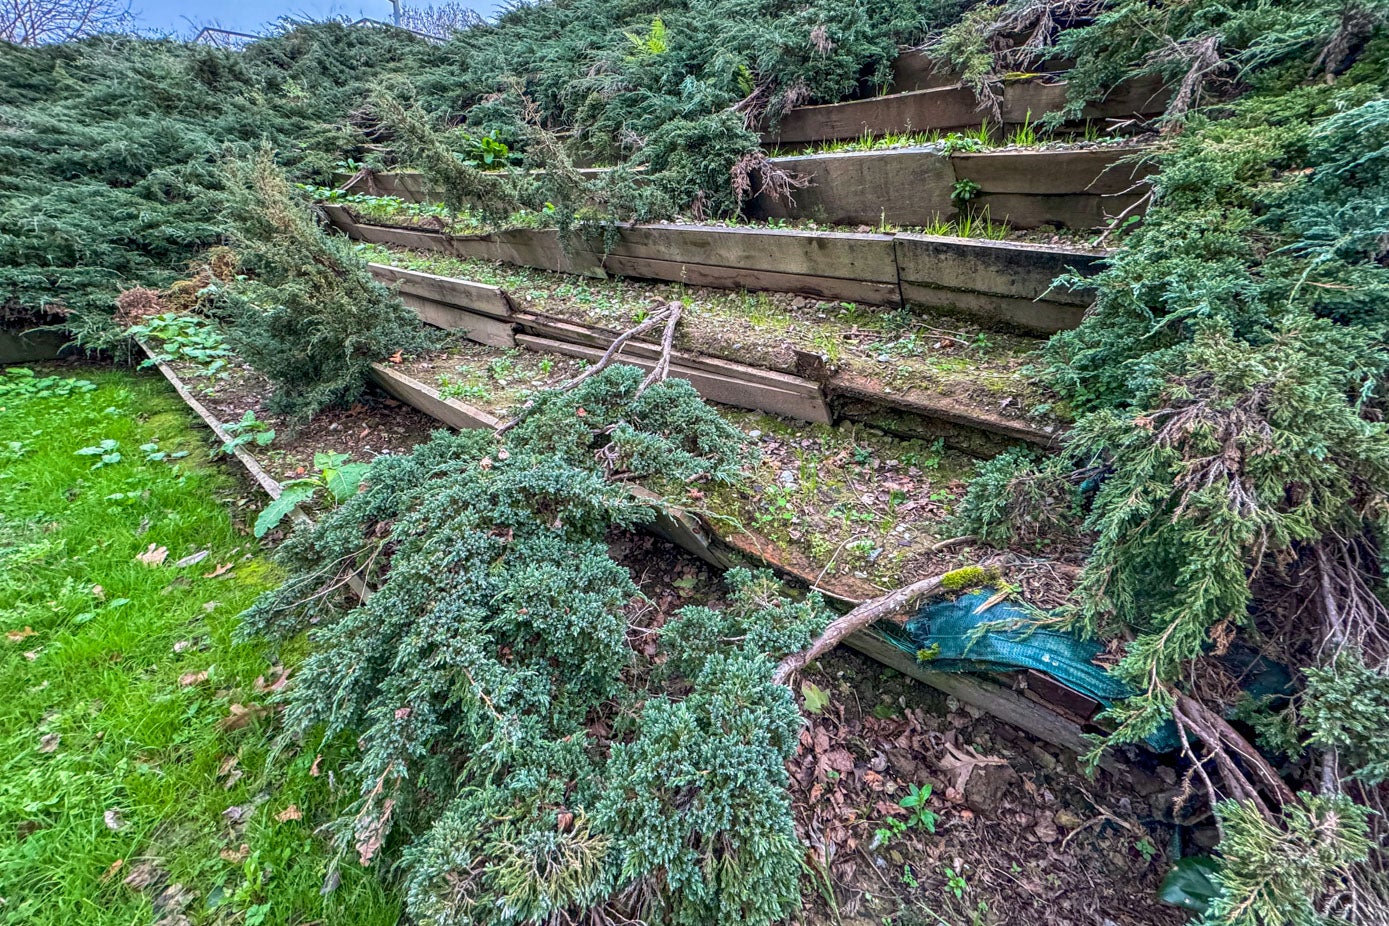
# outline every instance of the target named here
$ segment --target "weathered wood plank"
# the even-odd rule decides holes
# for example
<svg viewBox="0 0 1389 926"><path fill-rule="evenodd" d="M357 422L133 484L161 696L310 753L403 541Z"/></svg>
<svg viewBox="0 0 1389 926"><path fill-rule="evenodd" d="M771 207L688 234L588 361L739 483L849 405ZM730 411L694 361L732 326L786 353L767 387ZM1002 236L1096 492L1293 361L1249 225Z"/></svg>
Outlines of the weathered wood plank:
<svg viewBox="0 0 1389 926"><path fill-rule="evenodd" d="M954 216L955 208L951 195L955 178L950 159L932 148L775 158L775 166L810 179L810 186L793 192L791 202L780 201L761 192L748 204L749 214L756 218L807 218L830 224L848 225L888 223L898 225L917 226Z"/></svg>
<svg viewBox="0 0 1389 926"><path fill-rule="evenodd" d="M0 366L14 364L56 359L70 339L68 335L61 331L45 330L13 331L0 329Z"/></svg>
<svg viewBox="0 0 1389 926"><path fill-rule="evenodd" d="M773 388L813 397L820 395L820 388L817 382L777 368L749 365L704 354L694 354L679 349L675 354L685 366L696 367L710 373L753 382ZM579 345L606 349L617 336L614 332L545 315L528 313L519 315L517 319L523 333ZM659 358L660 348L654 343L633 339L624 346L624 354L654 360Z"/></svg>
<svg viewBox="0 0 1389 926"><path fill-rule="evenodd" d="M512 323L472 312L444 303L407 293L401 293L402 301L425 323L445 330L458 332L469 339L482 344L503 348L515 347L515 329Z"/></svg>
<svg viewBox="0 0 1389 926"><path fill-rule="evenodd" d="M1116 194L1127 190L1152 172L1154 165L1142 160L1150 148L1104 146L1086 149L1069 148L1049 150L1010 150L955 154L950 157L957 180L968 180L978 184L983 193L996 194L1010 193L1031 195L1094 194Z"/></svg>
<svg viewBox="0 0 1389 926"><path fill-rule="evenodd" d="M941 311L970 318L984 323L986 328L1030 334L1050 334L1077 327L1083 319L1086 311L1085 307L1046 300L1036 300L940 288L903 282L902 291L905 305Z"/></svg>
<svg viewBox="0 0 1389 926"><path fill-rule="evenodd" d="M400 291L500 319L506 319L512 315L513 307L510 299L500 287L377 263L368 263L368 270L381 282L398 287Z"/></svg>
<svg viewBox="0 0 1389 926"><path fill-rule="evenodd" d="M656 224L624 227L609 256L651 259L711 266L895 284L896 274L890 235L694 225ZM601 246L590 250L602 252Z"/></svg>
<svg viewBox="0 0 1389 926"><path fill-rule="evenodd" d="M895 306L900 304L900 292L896 282L866 282L850 278L839 278L707 265L703 264L633 258L611 255L604 261L608 272L614 275L639 279L661 280L715 288L798 293L833 301L849 301L869 304Z"/></svg>
<svg viewBox="0 0 1389 926"><path fill-rule="evenodd" d="M670 373L671 377L687 379L703 397L710 401L737 407L763 411L818 423L830 423L831 419L827 404L818 391L809 396L800 386L794 391L776 388L766 383L766 371L758 371L756 376L743 377L713 372L699 363L687 363L685 357L677 354L672 357ZM521 334L515 339L518 345L533 350L597 361L605 353L603 348ZM649 371L656 362L650 357L627 351L624 347L619 360Z"/></svg>
<svg viewBox="0 0 1389 926"><path fill-rule="evenodd" d="M1083 306L1093 301L1093 293L1052 287L1053 280L1070 271L1082 276L1094 276L1106 252L1049 247L1013 242L908 234L900 234L895 237L896 256L901 282L926 286L1027 299L1045 298L1052 302Z"/></svg>
<svg viewBox="0 0 1389 926"><path fill-rule="evenodd" d="M956 130L979 126L985 118L972 91L958 85L892 94L863 100L794 108L785 114L779 124L764 135L766 143L782 146L809 144L893 133Z"/></svg>
<svg viewBox="0 0 1389 926"><path fill-rule="evenodd" d="M451 427L460 429L477 428L495 429L502 423L495 416L455 399L443 397L433 388L415 379L379 363L373 363L370 369L371 378L386 392L400 401Z"/></svg>
<svg viewBox="0 0 1389 926"><path fill-rule="evenodd" d="M874 380L854 374L840 373L833 376L825 386L833 409L847 417L860 418L897 433L919 436L929 433L919 430L920 424L904 429L894 428L887 422L880 423L871 407L898 411L925 424L934 421L963 428L970 432L996 436L1009 443L1024 442L1046 448L1053 448L1059 444L1059 435L1032 424L989 412L946 396L921 390L886 394ZM961 445L959 449L975 452L972 447ZM938 435L948 439L950 431L946 430Z"/></svg>
<svg viewBox="0 0 1389 926"><path fill-rule="evenodd" d="M962 673L947 673L931 670L887 641L882 635L871 629L848 637L845 643L853 649L910 677L953 696L1042 740L1077 753L1087 753L1092 747L1079 725L986 678ZM1113 758L1101 757L1100 765L1112 772L1121 772L1122 766Z"/></svg>

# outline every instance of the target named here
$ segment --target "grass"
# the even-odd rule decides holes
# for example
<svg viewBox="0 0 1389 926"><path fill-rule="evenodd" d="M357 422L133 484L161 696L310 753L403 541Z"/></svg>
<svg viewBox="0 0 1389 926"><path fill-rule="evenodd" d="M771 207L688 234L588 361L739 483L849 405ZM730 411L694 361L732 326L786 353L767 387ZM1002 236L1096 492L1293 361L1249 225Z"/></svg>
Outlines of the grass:
<svg viewBox="0 0 1389 926"><path fill-rule="evenodd" d="M274 717L265 688L283 674L263 645L233 642L238 613L279 577L228 507L245 496L236 480L206 457L206 438L162 379L152 375L81 371L96 388L63 396L56 387L0 390L0 846L0 921L31 924L147 924L153 922L232 922L255 926L319 921L384 924L398 921L398 905L369 871L344 863L336 891L320 895L334 851L312 831L354 795L334 793L329 775L315 775L315 752L286 744L269 772ZM137 557L151 550L168 550L162 562L146 564ZM340 757L336 751L323 756L328 770ZM207 556L181 566L177 562L204 551ZM277 654L293 670L294 652Z"/></svg>

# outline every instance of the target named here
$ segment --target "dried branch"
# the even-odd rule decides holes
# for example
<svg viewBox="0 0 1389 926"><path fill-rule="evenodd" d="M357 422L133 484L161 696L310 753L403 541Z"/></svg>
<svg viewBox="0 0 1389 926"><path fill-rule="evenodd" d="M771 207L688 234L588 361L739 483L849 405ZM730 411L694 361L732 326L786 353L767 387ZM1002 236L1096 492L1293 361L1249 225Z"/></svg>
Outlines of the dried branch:
<svg viewBox="0 0 1389 926"><path fill-rule="evenodd" d="M895 616L908 609L920 599L941 589L945 574L931 576L864 603L831 622L822 634L806 650L786 656L779 664L773 676L773 681L779 684L788 684L791 678L808 664L833 648L853 633L883 618Z"/></svg>

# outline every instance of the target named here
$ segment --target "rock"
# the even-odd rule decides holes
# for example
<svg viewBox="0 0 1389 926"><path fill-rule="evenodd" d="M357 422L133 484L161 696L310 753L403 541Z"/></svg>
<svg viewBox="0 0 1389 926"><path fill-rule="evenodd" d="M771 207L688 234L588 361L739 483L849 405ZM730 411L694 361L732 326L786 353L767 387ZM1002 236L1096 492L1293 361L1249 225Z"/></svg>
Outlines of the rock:
<svg viewBox="0 0 1389 926"><path fill-rule="evenodd" d="M964 786L964 801L969 808L981 814L996 812L1006 797L1010 795L1019 787L1020 777L1011 766L1004 764L981 764L974 768Z"/></svg>
<svg viewBox="0 0 1389 926"><path fill-rule="evenodd" d="M1220 840L1219 830L1213 826L1203 826L1192 829L1191 839L1194 844L1204 850L1212 850Z"/></svg>
<svg viewBox="0 0 1389 926"><path fill-rule="evenodd" d="M1053 819L1056 825L1067 830L1073 830L1079 828L1085 821L1071 811L1062 808L1055 813Z"/></svg>

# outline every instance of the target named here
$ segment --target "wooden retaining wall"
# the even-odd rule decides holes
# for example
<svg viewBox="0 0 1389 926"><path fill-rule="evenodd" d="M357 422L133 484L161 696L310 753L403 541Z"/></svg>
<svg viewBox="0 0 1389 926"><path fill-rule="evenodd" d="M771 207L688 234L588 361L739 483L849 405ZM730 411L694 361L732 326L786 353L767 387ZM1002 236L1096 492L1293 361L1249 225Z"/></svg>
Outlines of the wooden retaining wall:
<svg viewBox="0 0 1389 926"><path fill-rule="evenodd" d="M1140 160L1144 148L1100 146L1091 148L1025 149L944 155L936 148L910 148L772 158L774 164L810 180L808 187L795 191L789 202L758 194L745 207L750 219L808 219L826 224L922 226L957 217L957 203L952 197L957 181L967 180L979 185L978 195L968 205L973 210L987 209L990 218L1022 229L1049 225L1092 230L1137 203L1145 191L1136 187L1153 169ZM456 238L460 255L494 257L523 247L515 237L500 234ZM412 190L411 198L438 199L420 174L376 174L377 185L383 190ZM535 253L524 255L533 267L561 260L563 249L531 234L525 246ZM641 253L614 252L625 258L669 259L648 247ZM591 258L583 258L569 272L592 272ZM581 246L583 251L604 253L600 242Z"/></svg>
<svg viewBox="0 0 1389 926"><path fill-rule="evenodd" d="M622 228L613 252L607 255L580 249L600 246L600 240L575 240L565 255L555 232L520 229L485 237L508 241L507 248L479 247L479 236L455 237L437 232L360 223L342 206L325 209L334 224L356 240L500 261L544 270L573 273L575 265L623 276L720 288L801 293L825 299L895 307L917 305L971 316L993 325L1044 335L1076 325L1089 298L1050 287L1054 277L1071 270L1085 276L1095 272L1102 252L970 239L682 225L629 226ZM437 280L404 288L413 307L427 309L446 303L458 304L462 295L444 296L446 284ZM493 296L497 307L481 314L501 320L501 296ZM502 331L484 320L481 324L505 337Z"/></svg>
<svg viewBox="0 0 1389 926"><path fill-rule="evenodd" d="M1140 161L1143 149L1124 147L1100 147L1088 149L1010 150L944 156L932 147L774 158L775 165L810 179L810 186L793 192L790 203L759 193L746 205L749 217L808 219L828 224L921 226L958 217L960 208L952 196L957 181L970 181L979 187L968 208L993 220L1024 229L1050 225L1076 229L1094 229L1138 203L1146 191L1139 187L1152 168Z"/></svg>
<svg viewBox="0 0 1389 926"><path fill-rule="evenodd" d="M1045 448L1054 447L1059 435L1036 426L934 395L886 394L873 381L846 374L820 378L794 375L685 351L672 354L671 375L688 380L709 401L827 425L845 418L870 422L886 431L909 437L943 439L948 446L987 458L1022 442ZM498 288L372 263L368 267L379 280L398 287L423 321L483 343L598 361L618 333L539 313L512 310L503 318L482 314L509 300ZM659 360L659 349L653 344L633 340L625 344L618 358L648 371ZM434 407L430 414L450 420L466 416L462 403L441 397L430 388L427 399ZM394 395L398 371L378 364L372 374L379 384ZM421 307L409 294L426 290L447 301ZM505 337L497 337L492 326L505 326Z"/></svg>
<svg viewBox="0 0 1389 926"><path fill-rule="evenodd" d="M60 331L46 330L15 331L0 329L0 366L12 364L27 363L56 359L70 339L68 335Z"/></svg>
<svg viewBox="0 0 1389 926"><path fill-rule="evenodd" d="M778 125L768 128L762 135L764 145L785 147L892 134L934 131L946 132L973 129L990 120L972 90L957 84L909 90L861 100L794 108L785 114ZM1146 119L1162 114L1170 94L1159 77L1146 77L1122 82L1105 99L1085 106L1080 120ZM1006 131L1064 108L1068 89L1064 80L1032 79L1006 83L1000 105L1002 124L994 123L997 130ZM933 82L918 69L916 83Z"/></svg>

